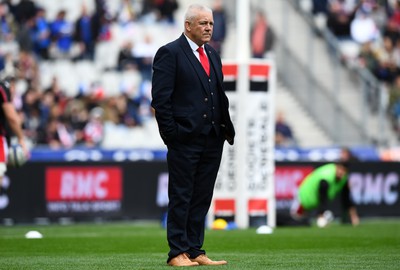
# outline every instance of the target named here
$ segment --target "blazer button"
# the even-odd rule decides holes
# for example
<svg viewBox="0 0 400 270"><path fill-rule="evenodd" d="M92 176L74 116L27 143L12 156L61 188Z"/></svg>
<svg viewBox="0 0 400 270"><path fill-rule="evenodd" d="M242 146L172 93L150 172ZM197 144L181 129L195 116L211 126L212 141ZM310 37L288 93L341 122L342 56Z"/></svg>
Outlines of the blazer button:
<svg viewBox="0 0 400 270"><path fill-rule="evenodd" d="M208 102L208 98L205 98L204 101L207 102Z"/></svg>
<svg viewBox="0 0 400 270"><path fill-rule="evenodd" d="M203 118L207 118L207 114L205 114L204 113Z"/></svg>

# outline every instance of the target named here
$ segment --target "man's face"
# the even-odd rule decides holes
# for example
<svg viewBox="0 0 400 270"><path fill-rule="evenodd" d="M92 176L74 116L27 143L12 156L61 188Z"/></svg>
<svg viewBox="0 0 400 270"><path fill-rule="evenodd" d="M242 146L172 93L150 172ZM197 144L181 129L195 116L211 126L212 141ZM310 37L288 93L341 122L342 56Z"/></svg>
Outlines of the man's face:
<svg viewBox="0 0 400 270"><path fill-rule="evenodd" d="M197 17L192 21L191 22L187 21L185 23L186 33L190 39L194 41L198 46L201 46L206 43L210 41L212 35L214 22L212 13L204 11L203 12L199 12Z"/></svg>

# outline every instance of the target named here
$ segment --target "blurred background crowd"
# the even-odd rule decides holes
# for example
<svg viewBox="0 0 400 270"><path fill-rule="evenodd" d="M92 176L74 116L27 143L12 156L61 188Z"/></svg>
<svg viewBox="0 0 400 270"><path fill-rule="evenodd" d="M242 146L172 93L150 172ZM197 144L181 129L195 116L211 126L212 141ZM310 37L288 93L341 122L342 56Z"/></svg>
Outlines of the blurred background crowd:
<svg viewBox="0 0 400 270"><path fill-rule="evenodd" d="M14 103L23 118L27 137L33 146L47 145L54 148L66 148L79 145L109 147L140 146L157 147L161 145L150 104L151 78L151 66L154 54L160 45L171 40L182 32L181 19L176 20L183 5L179 0L121 0L117 1L95 0L54 1L48 0L1 0L0 5L0 75L16 78L17 91ZM385 86L388 92L387 113L393 129L400 133L400 0L313 0L297 2L311 2L310 10L315 20L316 30L327 27L339 41L344 64L367 67ZM251 57L264 58L273 54L276 35L270 26L266 14L257 9L251 23ZM211 0L215 23L212 45L223 56L229 21L228 3ZM276 145L281 146L297 146L296 135L286 121L284 112L278 112L276 123Z"/></svg>
<svg viewBox="0 0 400 270"><path fill-rule="evenodd" d="M100 146L104 141L106 131L111 134L118 129L128 130L132 128L144 126L147 120L153 118L150 106L150 86L152 58L161 41L157 36L164 32L168 40L168 32L177 33L174 16L174 12L178 9L178 4L175 0L155 1L115 1L112 9L105 0L87 1L70 1L69 8L64 8L53 1L41 1L21 0L21 1L0 1L0 71L3 77L13 77L17 87L14 103L23 118L27 137L33 146L47 145L53 148L67 148L78 145Z"/></svg>
<svg viewBox="0 0 400 270"><path fill-rule="evenodd" d="M388 97L387 104L387 115L391 118L392 127L397 133L400 139L400 1L396 0L313 0L311 10L315 20L317 28L325 27L329 29L338 40L342 55L344 64L351 66L355 65L364 67L371 71L383 84ZM379 93L375 93L375 102L371 102L372 106L372 110L376 109L376 105Z"/></svg>
<svg viewBox="0 0 400 270"><path fill-rule="evenodd" d="M315 34L320 36L327 40L328 51L341 59L341 64L349 70L354 68L367 70L379 81L379 86L374 88L367 96L370 109L373 113L377 113L380 106L384 108L384 114L389 120L393 130L397 137L397 141L400 140L400 0L294 0L288 2L293 2L300 12L311 19L311 25ZM296 135L291 128L283 112L277 112L276 125L276 146L296 146Z"/></svg>

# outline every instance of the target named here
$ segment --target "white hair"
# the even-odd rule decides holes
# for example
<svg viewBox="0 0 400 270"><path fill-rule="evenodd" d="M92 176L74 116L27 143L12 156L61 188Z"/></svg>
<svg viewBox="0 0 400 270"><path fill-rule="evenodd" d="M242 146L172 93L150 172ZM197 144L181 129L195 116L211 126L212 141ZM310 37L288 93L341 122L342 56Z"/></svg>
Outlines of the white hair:
<svg viewBox="0 0 400 270"><path fill-rule="evenodd" d="M212 14L212 9L203 5L199 4L193 4L189 6L185 14L185 21L187 21L191 22L197 17L199 12L204 12L202 11L208 12Z"/></svg>

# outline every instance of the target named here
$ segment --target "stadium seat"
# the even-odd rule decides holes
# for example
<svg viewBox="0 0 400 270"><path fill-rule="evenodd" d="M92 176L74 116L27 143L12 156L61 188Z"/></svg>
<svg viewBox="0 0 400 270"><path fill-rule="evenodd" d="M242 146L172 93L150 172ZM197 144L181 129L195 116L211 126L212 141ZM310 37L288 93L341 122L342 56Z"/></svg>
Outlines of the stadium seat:
<svg viewBox="0 0 400 270"><path fill-rule="evenodd" d="M121 75L119 72L115 71L108 71L101 74L101 83L103 86L105 91L105 95L106 97L113 96L120 94Z"/></svg>

